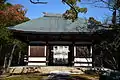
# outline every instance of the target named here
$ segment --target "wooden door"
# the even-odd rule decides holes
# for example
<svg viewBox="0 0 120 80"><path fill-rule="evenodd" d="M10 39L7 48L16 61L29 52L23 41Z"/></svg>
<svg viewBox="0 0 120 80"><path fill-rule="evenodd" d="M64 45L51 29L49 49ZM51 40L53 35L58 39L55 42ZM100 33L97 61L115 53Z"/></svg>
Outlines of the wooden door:
<svg viewBox="0 0 120 80"><path fill-rule="evenodd" d="M30 57L44 57L45 55L45 46L30 46Z"/></svg>

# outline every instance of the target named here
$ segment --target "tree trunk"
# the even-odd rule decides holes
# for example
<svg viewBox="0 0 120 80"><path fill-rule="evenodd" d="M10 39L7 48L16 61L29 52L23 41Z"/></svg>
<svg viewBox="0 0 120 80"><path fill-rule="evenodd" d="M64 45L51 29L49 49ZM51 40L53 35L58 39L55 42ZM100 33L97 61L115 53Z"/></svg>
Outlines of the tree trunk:
<svg viewBox="0 0 120 80"><path fill-rule="evenodd" d="M7 70L8 72L8 68L10 67L12 61L13 55L14 52L17 45L18 44L14 44L13 49L12 47L12 51L9 58L8 63Z"/></svg>
<svg viewBox="0 0 120 80"><path fill-rule="evenodd" d="M1 55L2 46L1 44L0 47L0 53Z"/></svg>
<svg viewBox="0 0 120 80"><path fill-rule="evenodd" d="M6 71L7 63L7 56L9 55L5 54L4 62L3 69L3 75Z"/></svg>
<svg viewBox="0 0 120 80"><path fill-rule="evenodd" d="M18 62L18 66L20 64L21 54L21 49L19 52Z"/></svg>
<svg viewBox="0 0 120 80"><path fill-rule="evenodd" d="M112 15L113 15L112 18L112 23L115 24L116 24L116 10L115 10Z"/></svg>
<svg viewBox="0 0 120 80"><path fill-rule="evenodd" d="M7 63L7 54L5 54L4 63L3 67L5 70Z"/></svg>

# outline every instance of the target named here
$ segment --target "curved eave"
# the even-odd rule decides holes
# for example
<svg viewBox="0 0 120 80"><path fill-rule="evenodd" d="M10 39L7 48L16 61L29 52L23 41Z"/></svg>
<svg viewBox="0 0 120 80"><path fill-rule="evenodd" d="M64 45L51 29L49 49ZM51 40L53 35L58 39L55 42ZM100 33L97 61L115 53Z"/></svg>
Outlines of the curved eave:
<svg viewBox="0 0 120 80"><path fill-rule="evenodd" d="M98 43L102 40L103 40L107 37L111 37L111 35L113 31L114 30L103 29L92 32L42 32L30 31L16 30L11 27L11 28L9 27L8 29L13 32L14 37L22 41L29 43L31 41L47 41L45 42L54 41L71 41L69 42L73 41L71 42L82 41L86 41L91 42L93 41Z"/></svg>
<svg viewBox="0 0 120 80"><path fill-rule="evenodd" d="M31 31L27 30L29 31L19 30L13 29L9 27L8 30L12 31L14 33L19 33L32 34L38 35L41 34L49 34L47 35L54 34L70 34L68 35L74 34L72 35L77 34L92 34L94 32L76 32L78 31L70 32L66 32L68 31L62 32L45 32L35 31Z"/></svg>

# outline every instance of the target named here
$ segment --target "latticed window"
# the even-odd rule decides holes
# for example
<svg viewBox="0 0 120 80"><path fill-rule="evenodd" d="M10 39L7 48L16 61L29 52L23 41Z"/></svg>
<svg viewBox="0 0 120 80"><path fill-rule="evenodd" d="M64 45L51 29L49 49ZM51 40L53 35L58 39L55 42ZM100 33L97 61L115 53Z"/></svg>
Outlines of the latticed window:
<svg viewBox="0 0 120 80"><path fill-rule="evenodd" d="M91 57L92 55L90 53L90 47L86 46L76 46L76 57Z"/></svg>

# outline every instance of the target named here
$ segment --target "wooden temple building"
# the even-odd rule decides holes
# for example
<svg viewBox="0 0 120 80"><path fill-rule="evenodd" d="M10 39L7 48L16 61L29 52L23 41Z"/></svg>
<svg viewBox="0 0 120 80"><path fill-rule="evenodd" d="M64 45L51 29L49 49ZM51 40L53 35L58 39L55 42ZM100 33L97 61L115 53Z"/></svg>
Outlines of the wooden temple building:
<svg viewBox="0 0 120 80"><path fill-rule="evenodd" d="M91 31L88 27L86 22L84 19L80 18L73 22L70 20L65 20L61 15L57 14L45 14L43 17L25 22L21 24L9 28L9 30L13 31L15 38L16 38L27 43L28 43L28 63L26 64L30 65L49 66L67 66L86 67L93 67L93 56L94 58L93 51L93 44L101 39L95 35L95 31Z"/></svg>

